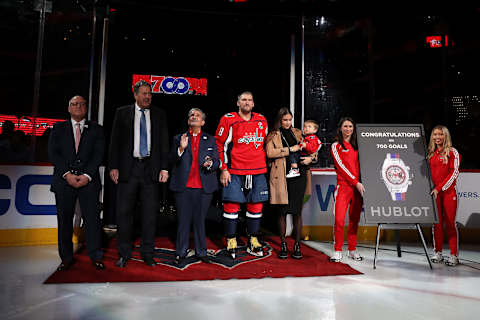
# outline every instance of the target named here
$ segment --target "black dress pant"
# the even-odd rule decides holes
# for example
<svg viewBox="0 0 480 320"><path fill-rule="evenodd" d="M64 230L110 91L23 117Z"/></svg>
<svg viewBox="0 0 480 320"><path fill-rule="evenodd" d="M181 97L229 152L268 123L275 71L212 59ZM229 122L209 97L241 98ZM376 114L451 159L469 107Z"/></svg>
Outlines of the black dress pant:
<svg viewBox="0 0 480 320"><path fill-rule="evenodd" d="M158 181L152 181L152 170L150 164L151 159L144 161L134 161L128 182L119 182L117 192L117 233L118 249L120 256L127 258L131 258L133 245L132 240L132 233L135 210L137 202L140 202L141 226L141 246L140 251L143 258L153 256L156 227L156 218L159 211L160 191L160 186Z"/></svg>
<svg viewBox="0 0 480 320"><path fill-rule="evenodd" d="M99 206L98 207L100 187L90 183L83 187L77 189L72 187L65 183L64 185L58 188L55 194L57 212L58 232L58 244L59 254L62 261L67 262L73 260L73 245L72 241L73 231L73 219L77 197L79 201L85 228L86 240L88 255L92 261L101 260L103 256L101 248L101 226Z"/></svg>
<svg viewBox="0 0 480 320"><path fill-rule="evenodd" d="M178 224L176 246L176 254L181 257L185 257L189 248L190 228L193 221L193 225L195 244L195 248L196 256L206 256L206 243L205 220L212 198L212 193L205 193L202 189L192 188L188 188L183 192L178 192L175 194L176 200Z"/></svg>

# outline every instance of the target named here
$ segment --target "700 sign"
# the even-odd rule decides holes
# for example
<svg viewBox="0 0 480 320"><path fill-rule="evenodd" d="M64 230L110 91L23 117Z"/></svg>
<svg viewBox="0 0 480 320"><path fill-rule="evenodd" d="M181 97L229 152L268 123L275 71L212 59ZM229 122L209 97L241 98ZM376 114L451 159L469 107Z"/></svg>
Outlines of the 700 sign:
<svg viewBox="0 0 480 320"><path fill-rule="evenodd" d="M132 88L135 83L141 80L144 80L152 85L152 93L178 94L179 95L194 95L207 96L207 78L176 77L170 76L146 75L142 75L134 74L132 80Z"/></svg>
<svg viewBox="0 0 480 320"><path fill-rule="evenodd" d="M177 93L178 94L183 94L187 93L190 87L189 82L185 78L181 77L176 78L170 77L152 76L151 79L153 85L152 92L159 92L160 88L164 93L171 94Z"/></svg>

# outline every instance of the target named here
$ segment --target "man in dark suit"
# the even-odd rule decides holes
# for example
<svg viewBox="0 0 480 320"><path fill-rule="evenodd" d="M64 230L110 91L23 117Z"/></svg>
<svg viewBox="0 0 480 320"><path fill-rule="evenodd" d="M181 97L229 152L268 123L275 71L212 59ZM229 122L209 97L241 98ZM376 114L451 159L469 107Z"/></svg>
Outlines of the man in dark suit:
<svg viewBox="0 0 480 320"><path fill-rule="evenodd" d="M48 150L49 158L54 166L54 173L51 185L51 191L55 193L57 211L59 255L62 261L57 270L61 271L69 269L74 262L72 241L74 209L78 198L82 215L85 224L86 238L88 254L94 266L99 270L106 268L102 261L103 253L101 249L101 225L99 213L99 195L101 188L99 169L104 153L105 142L103 128L96 123L86 120L87 107L85 99L80 96L74 96L69 102L68 110L71 116L69 120L55 124L49 138Z"/></svg>
<svg viewBox="0 0 480 320"><path fill-rule="evenodd" d="M118 249L120 257L116 265L120 267L125 267L132 254L132 237L133 217L137 202L141 203L142 238L140 252L145 264L152 267L156 264L153 258L156 226L156 217L159 211L160 191L160 183L166 182L168 178L168 133L166 115L162 109L151 106L152 93L150 84L142 80L134 84L134 92L135 104L125 106L117 109L113 123L109 152L109 158L110 176L113 182L118 185L117 194L117 233Z"/></svg>
<svg viewBox="0 0 480 320"><path fill-rule="evenodd" d="M188 122L189 128L188 132L174 136L173 145L170 154L170 158L174 166L171 177L170 188L175 194L178 216L178 222L176 246L177 263L181 264L186 257L189 246L190 227L193 220L193 225L195 241L195 253L198 259L209 264L206 248L205 219L212 197L212 193L218 189L218 184L216 172L220 165L215 137L200 131L205 122L205 115L202 110L193 107L188 114Z"/></svg>

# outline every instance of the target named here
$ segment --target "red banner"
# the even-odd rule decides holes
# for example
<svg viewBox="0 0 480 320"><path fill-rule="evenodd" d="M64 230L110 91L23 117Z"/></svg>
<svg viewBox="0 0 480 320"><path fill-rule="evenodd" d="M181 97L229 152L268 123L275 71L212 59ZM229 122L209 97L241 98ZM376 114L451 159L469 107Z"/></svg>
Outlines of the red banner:
<svg viewBox="0 0 480 320"><path fill-rule="evenodd" d="M426 42L431 48L435 48L442 47L442 36L429 36L427 37L426 38ZM448 46L448 38L445 34L445 46Z"/></svg>
<svg viewBox="0 0 480 320"><path fill-rule="evenodd" d="M176 77L170 76L142 75L134 74L132 80L132 90L135 83L141 80L144 80L152 85L152 93L174 94L185 95L194 95L207 96L207 78Z"/></svg>
<svg viewBox="0 0 480 320"><path fill-rule="evenodd" d="M41 136L47 128L52 128L54 123L64 121L64 119L59 119L43 118L37 117L37 118L25 116L18 118L12 115L4 115L0 114L0 133L3 133L3 128L5 121L9 120L14 124L15 130L20 130L27 134L32 135L35 130L35 136Z"/></svg>

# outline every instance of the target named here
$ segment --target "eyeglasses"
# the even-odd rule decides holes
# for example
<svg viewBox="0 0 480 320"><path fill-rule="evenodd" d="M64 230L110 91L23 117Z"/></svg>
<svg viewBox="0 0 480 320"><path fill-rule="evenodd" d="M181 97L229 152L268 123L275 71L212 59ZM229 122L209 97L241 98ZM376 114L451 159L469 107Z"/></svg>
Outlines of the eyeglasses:
<svg viewBox="0 0 480 320"><path fill-rule="evenodd" d="M86 102L72 102L71 101L70 106L82 106L82 107L87 105Z"/></svg>

